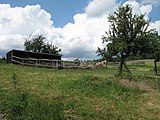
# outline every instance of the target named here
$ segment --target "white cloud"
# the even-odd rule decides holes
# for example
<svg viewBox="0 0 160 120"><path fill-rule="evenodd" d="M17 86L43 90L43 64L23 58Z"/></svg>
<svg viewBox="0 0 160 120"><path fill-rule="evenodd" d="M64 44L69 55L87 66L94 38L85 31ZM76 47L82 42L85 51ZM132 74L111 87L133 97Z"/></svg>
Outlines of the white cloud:
<svg viewBox="0 0 160 120"><path fill-rule="evenodd" d="M143 5L150 4L155 5L159 5L160 4L160 0L142 0L141 3Z"/></svg>
<svg viewBox="0 0 160 120"><path fill-rule="evenodd" d="M88 5L86 8L86 14L90 17L96 17L100 16L109 12L111 12L115 9L116 5L117 7L116 0L92 0Z"/></svg>
<svg viewBox="0 0 160 120"><path fill-rule="evenodd" d="M140 8L140 4L138 2L134 1L128 1L123 4L124 6L128 4L132 6L133 12L135 14L140 14L141 12Z"/></svg>
<svg viewBox="0 0 160 120"><path fill-rule="evenodd" d="M152 29L153 28L157 30L159 35L160 35L160 19L159 21L153 22L150 24L149 28Z"/></svg>
<svg viewBox="0 0 160 120"><path fill-rule="evenodd" d="M23 49L24 36L18 34L15 34L11 35L1 35L0 38L0 50L8 50L13 48L18 49Z"/></svg>
<svg viewBox="0 0 160 120"><path fill-rule="evenodd" d="M0 4L0 44L0 50L3 51L1 50L17 49L22 49L23 47L24 37L27 36L32 33L44 32L48 31L53 28L52 27L53 22L49 19L51 19L51 15L45 11L46 10L41 9L40 5L36 5L30 6L29 5L25 7L24 8L20 7L11 8L11 6L7 4Z"/></svg>
<svg viewBox="0 0 160 120"><path fill-rule="evenodd" d="M0 50L6 52L11 49L23 49L24 38L30 34L43 33L45 34L49 41L56 45L57 46L62 49L62 54L66 57L76 57L82 58L84 59L91 58L91 59L96 57L96 51L98 46L101 46L101 35L103 35L108 26L107 17L106 15L101 15L101 17L89 18L87 14L85 13L80 14L76 14L73 18L74 18L74 23L69 23L65 26L62 28L56 28L53 26L53 22L51 20L51 15L42 9L41 9L40 5L29 6L23 7L25 8L19 7L12 8L10 7L12 6L3 4L4 5L0 5L0 33L1 31L0 40Z"/></svg>
<svg viewBox="0 0 160 120"><path fill-rule="evenodd" d="M142 14L144 14L148 15L152 10L152 5L144 5L146 6L142 6L140 9Z"/></svg>
<svg viewBox="0 0 160 120"><path fill-rule="evenodd" d="M149 20L148 16L152 10L153 4L157 4L156 3L158 4L160 1L160 0L144 0L140 3L139 3L135 1L128 1L124 3L124 5L128 4L132 5L133 10L134 14L145 14L145 19L148 20ZM150 23L149 29L153 29L153 28L157 30L160 35L160 20L153 22Z"/></svg>
<svg viewBox="0 0 160 120"><path fill-rule="evenodd" d="M0 10L1 8L0 15L0 31L1 35L18 34L22 34L24 35L29 34L34 32L38 29L44 29L49 27L53 25L52 24L53 22L49 19L51 19L51 15L42 9L41 9L40 5L30 6L29 5L25 7L24 8L20 7L11 8L10 5L7 5L4 4L0 5Z"/></svg>
<svg viewBox="0 0 160 120"><path fill-rule="evenodd" d="M123 4L123 5L127 5L127 4L131 5L133 10L133 14L138 14L136 15L145 14L145 17L143 17L147 20L149 20L148 16L149 14L152 10L152 5L151 4L143 5L145 4L140 4L140 3L133 0L134 1L128 1Z"/></svg>
<svg viewBox="0 0 160 120"><path fill-rule="evenodd" d="M86 14L85 13L83 14L76 14L74 17L74 23L68 23L63 29L63 38L61 43L60 41L59 47L60 45L63 49L62 53L64 53L64 56L68 57L71 56L77 58L75 57L85 58L83 59L90 58L95 58L96 56L95 50L96 51L98 46L101 46L102 43L101 38L102 35L108 27L107 17L105 16L100 17L102 18L88 18Z"/></svg>

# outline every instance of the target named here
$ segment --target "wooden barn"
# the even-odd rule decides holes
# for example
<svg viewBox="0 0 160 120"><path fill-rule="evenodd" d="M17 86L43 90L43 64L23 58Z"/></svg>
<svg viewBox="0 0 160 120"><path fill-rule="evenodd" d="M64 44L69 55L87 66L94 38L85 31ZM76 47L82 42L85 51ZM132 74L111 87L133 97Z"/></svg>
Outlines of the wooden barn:
<svg viewBox="0 0 160 120"><path fill-rule="evenodd" d="M62 55L51 54L45 53L30 52L28 51L14 50L9 51L6 55L7 59L7 63L17 64L26 65L40 67L44 67L59 68L63 67L63 64L61 59Z"/></svg>

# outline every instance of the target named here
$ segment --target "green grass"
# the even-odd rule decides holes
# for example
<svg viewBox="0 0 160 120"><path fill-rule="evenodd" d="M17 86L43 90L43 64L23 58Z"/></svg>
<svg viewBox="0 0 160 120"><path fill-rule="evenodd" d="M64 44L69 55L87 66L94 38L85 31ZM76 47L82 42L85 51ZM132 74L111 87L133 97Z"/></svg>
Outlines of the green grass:
<svg viewBox="0 0 160 120"><path fill-rule="evenodd" d="M21 66L17 65L5 64L4 62L0 62L0 111L9 114L8 118L13 120L19 119L36 120L53 120L67 119L80 120L131 120L129 119L138 120L136 119L145 120L143 119L152 120L158 120L158 114L160 111L160 78L155 76L154 77L152 65L149 61L149 64L145 65L128 65L133 75L130 80L128 85L120 84L120 78L114 76L117 70L117 66L109 65L107 69L105 68L85 70L64 70L66 69L59 70L43 68L37 68ZM150 86L149 89L143 89L140 87L129 85L133 83L135 84L146 83L143 85ZM16 80L18 81L16 91L13 81L13 74L16 74ZM16 112L12 108L17 108L17 110L21 109L22 113ZM129 79L126 75L121 79ZM13 118L13 114L15 116L19 116L19 118Z"/></svg>

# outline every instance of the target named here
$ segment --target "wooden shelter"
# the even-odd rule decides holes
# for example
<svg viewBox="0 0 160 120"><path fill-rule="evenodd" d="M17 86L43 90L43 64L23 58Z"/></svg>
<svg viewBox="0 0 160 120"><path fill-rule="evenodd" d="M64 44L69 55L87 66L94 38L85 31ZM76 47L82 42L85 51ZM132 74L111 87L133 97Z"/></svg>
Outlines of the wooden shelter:
<svg viewBox="0 0 160 120"><path fill-rule="evenodd" d="M26 65L32 66L43 67L47 67L58 68L63 67L63 64L61 58L62 55L51 54L45 53L30 52L28 51L14 50L9 51L6 55L7 59L7 63L17 64Z"/></svg>

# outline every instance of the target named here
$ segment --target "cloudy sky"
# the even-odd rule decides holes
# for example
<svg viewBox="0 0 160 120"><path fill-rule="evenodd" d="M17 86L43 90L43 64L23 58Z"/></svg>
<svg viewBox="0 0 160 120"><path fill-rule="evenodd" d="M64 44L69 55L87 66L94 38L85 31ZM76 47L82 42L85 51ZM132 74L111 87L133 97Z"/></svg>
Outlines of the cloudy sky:
<svg viewBox="0 0 160 120"><path fill-rule="evenodd" d="M72 59L76 58L85 59L96 59L97 57L96 53L97 48L102 46L101 36L108 30L109 24L107 18L108 14L112 14L115 10L118 5L123 4L132 4L134 13L137 14L146 13L145 19L151 19L150 28L156 28L160 35L160 0L0 0L0 55L1 57L5 56L6 52L12 49L17 49L24 50L23 44L25 38L31 34L35 34L42 33L46 35L47 41L51 42L55 45L62 49L61 53L64 59Z"/></svg>

